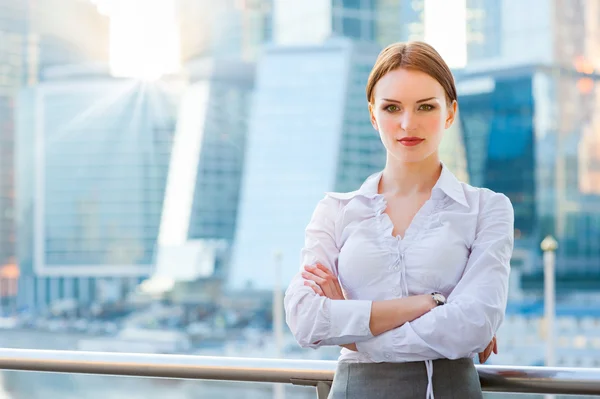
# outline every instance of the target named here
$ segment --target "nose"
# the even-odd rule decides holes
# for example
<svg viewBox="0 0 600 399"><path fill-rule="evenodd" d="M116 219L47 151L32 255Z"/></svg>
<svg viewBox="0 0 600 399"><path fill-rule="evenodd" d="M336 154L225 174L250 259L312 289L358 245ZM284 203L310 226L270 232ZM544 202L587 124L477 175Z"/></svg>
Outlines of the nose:
<svg viewBox="0 0 600 399"><path fill-rule="evenodd" d="M416 127L416 119L415 115L411 112L407 110L408 111L402 112L402 113L399 118L400 126L403 130L408 132L414 130Z"/></svg>

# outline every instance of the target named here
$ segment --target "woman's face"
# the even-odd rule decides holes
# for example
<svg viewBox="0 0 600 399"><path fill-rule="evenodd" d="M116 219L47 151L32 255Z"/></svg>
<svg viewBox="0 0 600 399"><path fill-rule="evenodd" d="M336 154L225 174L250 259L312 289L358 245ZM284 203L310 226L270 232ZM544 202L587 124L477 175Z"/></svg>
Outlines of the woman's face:
<svg viewBox="0 0 600 399"><path fill-rule="evenodd" d="M444 90L439 82L429 75L420 71L400 68L389 72L380 79L375 86L373 96L373 101L369 106L373 126L379 133L389 157L393 157L400 162L419 162L437 153L444 130L450 127L455 117L457 107L456 100L448 107Z"/></svg>

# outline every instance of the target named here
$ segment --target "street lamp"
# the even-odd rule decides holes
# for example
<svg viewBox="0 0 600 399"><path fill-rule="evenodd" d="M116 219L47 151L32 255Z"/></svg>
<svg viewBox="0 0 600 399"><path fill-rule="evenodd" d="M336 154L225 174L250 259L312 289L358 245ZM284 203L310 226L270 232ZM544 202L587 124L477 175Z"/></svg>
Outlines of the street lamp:
<svg viewBox="0 0 600 399"><path fill-rule="evenodd" d="M546 367L555 367L555 330L554 326L555 322L555 263L556 259L555 252L558 247L558 243L552 236L547 235L541 243L541 248L543 252L544 276L544 315L546 327ZM553 399L555 395L546 395L546 399Z"/></svg>

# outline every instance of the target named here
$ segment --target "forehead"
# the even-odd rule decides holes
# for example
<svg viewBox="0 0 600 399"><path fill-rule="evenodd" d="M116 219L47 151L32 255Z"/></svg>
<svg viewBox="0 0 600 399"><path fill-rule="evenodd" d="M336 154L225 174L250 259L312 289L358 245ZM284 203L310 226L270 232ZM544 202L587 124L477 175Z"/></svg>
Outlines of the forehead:
<svg viewBox="0 0 600 399"><path fill-rule="evenodd" d="M374 97L376 101L383 98L392 99L403 102L417 101L424 98L435 97L444 98L445 94L444 89L438 81L426 73L416 70L400 68L389 72L380 79L375 86L374 91Z"/></svg>

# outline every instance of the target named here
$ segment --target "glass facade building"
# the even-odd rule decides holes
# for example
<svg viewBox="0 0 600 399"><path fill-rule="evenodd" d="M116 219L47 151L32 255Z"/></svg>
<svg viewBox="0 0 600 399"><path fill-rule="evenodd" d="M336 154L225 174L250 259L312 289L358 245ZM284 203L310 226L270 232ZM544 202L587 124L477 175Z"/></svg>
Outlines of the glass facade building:
<svg viewBox="0 0 600 399"><path fill-rule="evenodd" d="M27 2L20 2L27 4L29 21L28 28L29 41L28 45L27 62L30 73L30 83L35 83L46 67L83 64L100 66L106 68L109 62L110 22L109 17L100 13L96 5L90 1L54 0L34 0Z"/></svg>
<svg viewBox="0 0 600 399"><path fill-rule="evenodd" d="M405 4L410 2L394 0L309 0L301 2L290 2L286 0L272 0L273 4L272 23L272 39L274 43L281 45L314 44L320 43L330 38L344 37L363 42L378 43L381 47L401 39L405 19L400 19L403 15ZM307 25L307 20L312 22Z"/></svg>
<svg viewBox="0 0 600 399"><path fill-rule="evenodd" d="M150 273L153 265L175 122L173 93L166 89L132 80L119 80L86 76L84 71L74 76L69 69L65 76L22 91L18 108L17 121L19 263L21 268L21 304L30 307L43 307L57 300L70 298L86 302L103 299L96 295L97 283L100 278L115 279L127 285Z"/></svg>
<svg viewBox="0 0 600 399"><path fill-rule="evenodd" d="M502 6L502 2L495 0L466 0L467 14L466 12L467 48L468 62L471 63L478 60L494 58L501 54L502 36L502 23L503 19Z"/></svg>
<svg viewBox="0 0 600 399"><path fill-rule="evenodd" d="M597 159L596 147L598 124L597 72L600 65L600 46L596 43L600 26L600 5L596 2L552 0L533 0L529 2L502 2L487 0L467 0L467 38L468 62L465 69L456 73L460 95L460 116L470 183L508 194L515 208L515 254L513 261L515 276L521 280L521 286L535 296L540 294L543 284L540 244L545 235L552 234L559 242L557 265L557 285L560 292L571 292L580 288L597 288L600 272L600 249L597 225L600 211L597 193ZM528 15L533 8L537 17L532 20Z"/></svg>
<svg viewBox="0 0 600 399"><path fill-rule="evenodd" d="M362 45L347 39L336 39L319 46L273 47L267 50L258 66L255 103L250 121L239 213L232 263L230 284L234 287L270 288L275 282L273 275L276 253L281 253L282 265L280 284L290 280L299 268L299 252L304 241L304 230L317 203L326 191L354 189L370 174L383 166L384 152L377 134L370 125L364 90L369 71L379 51L376 45Z"/></svg>
<svg viewBox="0 0 600 399"><path fill-rule="evenodd" d="M18 267L16 257L15 199L14 145L15 137L15 126L14 113L18 89L25 79L26 73L26 50L28 23L27 3L17 0L0 0L0 66L0 307L9 306L14 308L18 274Z"/></svg>
<svg viewBox="0 0 600 399"><path fill-rule="evenodd" d="M183 64L198 56L239 58L248 61L256 60L261 51L262 44L272 40L273 4L274 0L221 0L217 2L209 0L176 0L178 23L180 28L181 58Z"/></svg>
<svg viewBox="0 0 600 399"><path fill-rule="evenodd" d="M159 242L161 252L157 263L157 275L174 278L185 274L186 278L210 276L223 278L226 274L226 258L222 255L230 250L236 228L241 180L245 156L246 142L255 69L253 65L238 60L204 57L191 62L187 66L191 81L182 98L169 168L169 173L161 224ZM195 265L183 265L178 256L196 246L196 252L212 252L206 246L215 249L216 256L210 267L196 268L197 273L190 271ZM179 273L186 268L189 272Z"/></svg>
<svg viewBox="0 0 600 399"><path fill-rule="evenodd" d="M14 144L15 134L14 112L17 92L24 79L26 73L25 62L25 56L28 21L26 4L17 0L0 0L0 13L3 17L0 21L0 72L0 267L10 264L15 264L16 244L16 235L14 218L15 208Z"/></svg>
<svg viewBox="0 0 600 399"><path fill-rule="evenodd" d="M540 66L503 69L477 74L458 74L461 119L469 174L472 184L505 193L512 201L515 211L515 229L516 247L525 255L514 264L521 266L523 287L540 291L543 283L540 242L549 233L559 241L557 256L557 288L563 292L571 290L596 287L600 279L600 191L597 186L600 167L598 147L600 126L598 116L599 106L598 75L581 73L573 70Z"/></svg>

